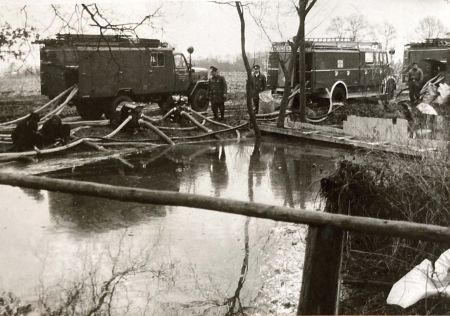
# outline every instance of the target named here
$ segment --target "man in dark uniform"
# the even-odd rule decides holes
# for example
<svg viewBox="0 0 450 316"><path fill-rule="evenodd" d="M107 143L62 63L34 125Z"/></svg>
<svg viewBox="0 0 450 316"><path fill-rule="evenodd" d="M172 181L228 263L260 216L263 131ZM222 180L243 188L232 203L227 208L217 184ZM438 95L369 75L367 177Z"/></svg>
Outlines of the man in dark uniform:
<svg viewBox="0 0 450 316"><path fill-rule="evenodd" d="M21 151L32 150L35 146L39 148L42 144L42 135L38 131L38 123L40 119L39 114L31 112L27 118L18 123L16 127L12 132L11 136L13 144L12 151Z"/></svg>
<svg viewBox="0 0 450 316"><path fill-rule="evenodd" d="M224 107L225 97L227 93L227 86L226 82L224 78L218 74L218 69L213 66L210 67L211 73L211 78L209 79L208 90L208 96L211 103L211 107L214 115L214 119L219 120L218 112L220 109L220 120L224 120Z"/></svg>
<svg viewBox="0 0 450 316"><path fill-rule="evenodd" d="M408 72L408 82L409 94L411 103L416 103L419 101L420 95L420 91L422 87L423 73L423 71L418 67L417 63L413 63L411 68Z"/></svg>
<svg viewBox="0 0 450 316"><path fill-rule="evenodd" d="M252 78L253 82L253 92L252 97L254 108L255 114L258 114L259 108L259 93L265 90L266 88L266 77L260 71L260 66L258 65L254 65L253 70L253 74Z"/></svg>
<svg viewBox="0 0 450 316"><path fill-rule="evenodd" d="M42 135L44 145L52 145L58 141L65 143L68 139L70 135L70 126L66 124L62 124L61 118L57 115L54 115L44 123L40 131Z"/></svg>

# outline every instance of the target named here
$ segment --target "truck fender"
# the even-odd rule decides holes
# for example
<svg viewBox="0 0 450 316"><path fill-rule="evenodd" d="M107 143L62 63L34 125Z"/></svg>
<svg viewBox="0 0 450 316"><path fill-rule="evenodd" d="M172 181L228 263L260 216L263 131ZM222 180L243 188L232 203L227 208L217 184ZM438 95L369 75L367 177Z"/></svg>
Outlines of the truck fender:
<svg viewBox="0 0 450 316"><path fill-rule="evenodd" d="M189 94L189 98L191 98L198 89L201 88L207 89L208 87L208 81L206 80L200 80L195 83L195 84L192 88Z"/></svg>
<svg viewBox="0 0 450 316"><path fill-rule="evenodd" d="M328 95L330 99L331 100L333 93L336 87L341 84L342 85L344 86L346 95L346 99L348 96L348 90L346 85L344 81L338 80L340 81L336 81L331 88L331 90L328 90L327 88Z"/></svg>

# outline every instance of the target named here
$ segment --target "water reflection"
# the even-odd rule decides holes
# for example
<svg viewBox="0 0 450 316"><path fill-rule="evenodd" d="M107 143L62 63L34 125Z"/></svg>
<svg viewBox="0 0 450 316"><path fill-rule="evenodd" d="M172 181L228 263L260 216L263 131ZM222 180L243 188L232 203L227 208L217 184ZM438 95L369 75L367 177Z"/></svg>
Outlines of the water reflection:
<svg viewBox="0 0 450 316"><path fill-rule="evenodd" d="M220 197L222 192L226 190L228 186L229 177L228 172L226 158L226 153L225 148L223 144L218 144L214 146L214 151L208 155L210 158L210 163L209 172L210 170L211 183L214 189L214 197Z"/></svg>
<svg viewBox="0 0 450 316"><path fill-rule="evenodd" d="M79 258L79 249L87 248L86 257L97 257L107 244L115 243L124 235L131 237L123 240L123 248L153 245L150 265L169 265L171 272L170 285L141 274L127 280L127 291L138 304L149 304L150 314L178 315L183 314L199 314L206 309L206 314L245 313L250 310L266 314L276 304L285 304L285 298L271 298L278 295L280 272L272 273L291 262L301 262L303 245L299 230L295 227L288 231L281 230L284 224L273 221L179 207L157 206L135 203L125 203L104 199L42 191L24 191L15 203L21 203L24 198L35 213L24 210L17 216L8 219L12 206L0 211L0 220L7 220L8 226L26 227L26 234L16 229L0 230L0 241L8 254L8 261L0 259L0 269L7 278L1 286L13 285L20 288L25 282L29 287L37 286L40 274L33 256L43 248L49 249L45 255L48 272L46 276L59 277ZM319 186L317 181L323 176L320 170L334 170L334 157L339 153L308 145L295 146L273 142L229 144L217 143L168 147L149 154L128 157L124 160L114 159L51 174L51 177L82 180L117 185L200 194L293 207L316 208L315 196ZM300 271L289 269L287 279L300 280ZM151 289L151 301L142 302L142 292ZM294 297L295 305L299 290L288 288ZM9 196L7 200L11 204L15 197ZM45 200L38 201L41 193ZM23 252L17 255L17 248ZM32 241L24 240L24 235Z"/></svg>
<svg viewBox="0 0 450 316"><path fill-rule="evenodd" d="M42 201L44 198L44 196L41 190L32 189L24 188L20 188L20 190L28 196L32 198L36 201Z"/></svg>
<svg viewBox="0 0 450 316"><path fill-rule="evenodd" d="M81 195L74 195L49 192L49 211L56 224L73 226L83 230L93 230L98 231L127 226L154 218L166 216L166 206L114 201L112 200ZM77 168L76 172L62 173L56 173L51 176L83 180L116 185L174 191L179 191L180 187L179 171L182 164L166 159L161 154L155 159L136 158L126 164L121 160L113 160L89 166L84 166Z"/></svg>

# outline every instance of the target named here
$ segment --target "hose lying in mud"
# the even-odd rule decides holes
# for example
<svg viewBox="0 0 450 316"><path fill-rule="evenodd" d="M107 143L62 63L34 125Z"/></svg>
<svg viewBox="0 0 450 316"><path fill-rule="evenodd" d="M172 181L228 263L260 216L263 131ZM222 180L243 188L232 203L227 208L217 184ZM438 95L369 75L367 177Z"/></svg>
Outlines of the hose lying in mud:
<svg viewBox="0 0 450 316"><path fill-rule="evenodd" d="M248 125L250 123L246 122L242 124L237 126L217 131L212 131L205 134L190 136L179 137L175 137L171 138L174 140L183 139L196 139L211 136L226 132L233 131L244 127Z"/></svg>
<svg viewBox="0 0 450 316"><path fill-rule="evenodd" d="M46 154L50 154L67 150L68 149L72 148L81 144L87 141L85 138L81 138L63 146L62 146L51 148L41 150L37 149L32 151L19 152L5 153L0 153L0 162L10 161L15 160L19 158L26 157L30 157L42 155Z"/></svg>
<svg viewBox="0 0 450 316"><path fill-rule="evenodd" d="M75 95L78 91L78 87L74 87L64 102L48 113L43 117L40 119L39 124L39 128L41 128L43 123L51 117L51 116L60 114L68 103ZM15 126L10 126L10 124L6 125L0 125L0 130L3 132L11 132L14 130ZM24 116L26 117L21 118L21 121L22 120L29 116ZM13 122L15 121L10 121Z"/></svg>
<svg viewBox="0 0 450 316"><path fill-rule="evenodd" d="M102 126L106 126L110 124L109 120L94 120L92 121L75 121L67 122L63 121L63 123L72 127L85 127Z"/></svg>
<svg viewBox="0 0 450 316"><path fill-rule="evenodd" d="M44 109L51 105L57 101L68 92L75 88L77 86L75 85L74 85L69 88L60 93L60 94L48 102L32 112L37 113L38 113ZM12 121L4 122L0 123L0 126L5 126L15 124L29 117L29 114L28 114L24 116L13 120Z"/></svg>
<svg viewBox="0 0 450 316"><path fill-rule="evenodd" d="M306 117L306 121L313 123L319 123L323 121L328 118L328 116L338 110L345 106L346 105L338 105L340 106L333 108L330 112L329 110L326 114L316 117ZM256 117L259 120L273 120L277 118L279 114L279 111L269 113L265 114L257 114ZM291 115L296 113L291 111L286 111L286 115Z"/></svg>
<svg viewBox="0 0 450 316"><path fill-rule="evenodd" d="M189 127L171 127L159 126L157 127L161 130L165 130L184 131L191 131L197 129L197 126ZM153 123L157 123L161 121L159 120L154 120L149 117L145 115L141 115L141 118L147 121ZM205 126L206 120L203 120L201 124Z"/></svg>
<svg viewBox="0 0 450 316"><path fill-rule="evenodd" d="M74 87L64 102L60 105L48 113L43 117L40 120L41 123L43 123L47 120L52 116L54 115L58 115L63 111L65 107L72 99L76 94L78 91L78 87Z"/></svg>
<svg viewBox="0 0 450 316"><path fill-rule="evenodd" d="M186 117L193 123L208 134L213 132L214 131L202 125L194 118L190 114L185 111L181 111L180 113L181 115ZM222 136L216 135L218 133L213 133L214 137L220 140L223 140Z"/></svg>
<svg viewBox="0 0 450 316"><path fill-rule="evenodd" d="M315 123L319 123L327 119L329 116L330 115L339 109L345 106L346 105L342 104L332 109L332 110L325 114L321 116L312 118L310 117L306 117L306 119L308 122Z"/></svg>
<svg viewBox="0 0 450 316"><path fill-rule="evenodd" d="M198 112L191 109L188 110L193 113L199 117L202 118L207 121L218 126L224 127L229 129L230 128L234 127L220 122L218 122L209 118ZM238 139L240 139L240 134L238 130L239 129L235 129L236 133Z"/></svg>
<svg viewBox="0 0 450 316"><path fill-rule="evenodd" d="M169 137L163 132L154 125L153 124L142 119L139 119L138 122L139 125L150 129L154 132L165 141L170 145L175 145L175 144L170 137Z"/></svg>
<svg viewBox="0 0 450 316"><path fill-rule="evenodd" d="M108 134L109 135L104 136L104 138L108 138L113 137L121 131L128 123L129 122L133 119L133 116L131 115L129 115L115 130Z"/></svg>

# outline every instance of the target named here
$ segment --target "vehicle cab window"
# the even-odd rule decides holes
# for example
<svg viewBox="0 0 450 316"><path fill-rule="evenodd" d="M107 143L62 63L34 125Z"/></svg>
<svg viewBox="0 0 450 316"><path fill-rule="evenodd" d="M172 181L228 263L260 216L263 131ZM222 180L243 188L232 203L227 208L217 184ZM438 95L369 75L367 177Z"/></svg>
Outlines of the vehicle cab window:
<svg viewBox="0 0 450 316"><path fill-rule="evenodd" d="M187 65L185 59L183 55L174 55L175 67L176 68L181 68L186 69L187 67Z"/></svg>
<svg viewBox="0 0 450 316"><path fill-rule="evenodd" d="M153 52L155 53L151 53L150 58L150 63L152 67L164 67L165 65L165 57L163 53L159 53Z"/></svg>

